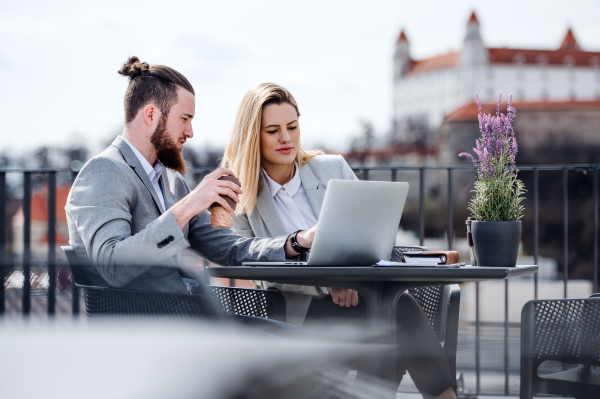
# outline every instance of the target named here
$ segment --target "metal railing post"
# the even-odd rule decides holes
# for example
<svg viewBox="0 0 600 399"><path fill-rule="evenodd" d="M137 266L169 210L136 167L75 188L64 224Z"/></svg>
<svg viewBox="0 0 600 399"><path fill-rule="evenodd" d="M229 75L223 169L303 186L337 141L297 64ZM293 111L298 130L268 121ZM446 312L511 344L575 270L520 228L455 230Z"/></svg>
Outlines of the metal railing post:
<svg viewBox="0 0 600 399"><path fill-rule="evenodd" d="M6 249L6 232L7 228L6 217L6 172L0 172L0 315L4 314L5 310L5 299L4 280L6 257L5 251Z"/></svg>
<svg viewBox="0 0 600 399"><path fill-rule="evenodd" d="M534 201L533 209L534 227L534 264L538 265L539 259L539 172L538 168L533 168L534 178L534 185L533 189ZM538 300L538 273L534 273L534 299Z"/></svg>
<svg viewBox="0 0 600 399"><path fill-rule="evenodd" d="M31 269L31 189L31 172L24 172L23 185L23 197L22 206L24 219L23 220L23 286L22 309L23 315L29 315L31 308L31 277L30 273Z"/></svg>
<svg viewBox="0 0 600 399"><path fill-rule="evenodd" d="M448 184L447 182L448 188L447 215L447 222L448 224L447 229L447 233L448 249L451 250L453 245L453 214L452 210L453 206L452 195L452 168L448 167L447 169L448 177L447 176Z"/></svg>
<svg viewBox="0 0 600 399"><path fill-rule="evenodd" d="M509 344L508 339L509 329L508 325L509 307L509 284L508 280L505 280L505 303L504 326L504 371L505 375L504 388L504 394L508 396L509 390Z"/></svg>
<svg viewBox="0 0 600 399"><path fill-rule="evenodd" d="M475 357L476 379L476 394L478 395L480 392L480 376L481 372L480 355L480 289L480 283L476 281L475 286L475 295L476 299L475 308L475 346Z"/></svg>
<svg viewBox="0 0 600 399"><path fill-rule="evenodd" d="M594 233L593 244L593 279L594 293L598 293L598 165L594 165L593 174L593 208L594 206L593 213Z"/></svg>
<svg viewBox="0 0 600 399"><path fill-rule="evenodd" d="M55 315L56 291L56 171L50 171L48 175L48 228L47 232L48 250L48 280L49 278L48 295L47 310L49 315Z"/></svg>
<svg viewBox="0 0 600 399"><path fill-rule="evenodd" d="M564 298L567 298L568 292L567 288L568 282L568 171L567 167L563 167L563 224L564 228L563 235L563 260L564 264L563 268L564 286L564 293L563 291Z"/></svg>
<svg viewBox="0 0 600 399"><path fill-rule="evenodd" d="M72 313L73 317L79 317L80 309L80 294L79 289L75 284L73 280L72 283ZM75 180L79 172L73 171L71 173L71 182L73 183Z"/></svg>
<svg viewBox="0 0 600 399"><path fill-rule="evenodd" d="M420 246L424 245L425 224L424 217L425 208L424 210L424 171L425 171L423 167L419 167L419 183L420 181L419 188L419 232Z"/></svg>

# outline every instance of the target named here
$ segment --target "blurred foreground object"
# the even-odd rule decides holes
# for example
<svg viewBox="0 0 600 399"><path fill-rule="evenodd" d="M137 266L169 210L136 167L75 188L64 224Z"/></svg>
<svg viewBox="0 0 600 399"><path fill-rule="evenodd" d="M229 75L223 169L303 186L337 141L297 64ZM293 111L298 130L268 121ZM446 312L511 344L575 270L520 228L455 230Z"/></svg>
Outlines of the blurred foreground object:
<svg viewBox="0 0 600 399"><path fill-rule="evenodd" d="M383 356L388 347L367 342L377 340L377 333L362 334L355 329L327 329L335 338L335 342L311 337L324 336L326 331L317 332L291 342L231 325L220 324L212 325L170 321L166 323L149 318L143 325L120 322L110 322L91 330L68 324L53 323L46 325L27 323L19 326L0 324L0 397L5 399L18 398L182 398L290 398L341 397L334 392L350 392L350 384L344 381L348 368L339 368L342 363L367 354ZM385 384L373 384L366 379L357 385L358 390L370 390L373 398L381 397Z"/></svg>

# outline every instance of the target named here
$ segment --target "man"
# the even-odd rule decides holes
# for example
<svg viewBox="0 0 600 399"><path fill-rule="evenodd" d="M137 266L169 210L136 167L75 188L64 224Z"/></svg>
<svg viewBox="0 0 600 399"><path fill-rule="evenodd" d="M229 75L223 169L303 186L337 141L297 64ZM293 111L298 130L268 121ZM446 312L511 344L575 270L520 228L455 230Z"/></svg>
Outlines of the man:
<svg viewBox="0 0 600 399"><path fill-rule="evenodd" d="M224 175L233 175L231 171L221 168L206 176L194 190L190 190L181 174L187 170L181 152L186 140L193 137L191 122L195 112L195 93L189 81L180 73L169 67L143 63L136 57L130 57L119 73L130 78L124 101L125 126L122 134L104 151L86 163L73 184L66 206L70 243L79 258L91 260L94 269L86 270L89 280L98 284L131 289L182 293L193 292L198 283L185 275L178 267L177 256L190 246L212 262L227 265L235 265L245 261L267 260L275 261L298 255L292 248L290 237L283 236L270 239L246 239L228 230L219 230L211 227L208 208L216 201L232 214L233 210L221 195L227 195L237 203L242 190L232 182L217 179ZM296 234L297 245L310 249L315 228Z"/></svg>

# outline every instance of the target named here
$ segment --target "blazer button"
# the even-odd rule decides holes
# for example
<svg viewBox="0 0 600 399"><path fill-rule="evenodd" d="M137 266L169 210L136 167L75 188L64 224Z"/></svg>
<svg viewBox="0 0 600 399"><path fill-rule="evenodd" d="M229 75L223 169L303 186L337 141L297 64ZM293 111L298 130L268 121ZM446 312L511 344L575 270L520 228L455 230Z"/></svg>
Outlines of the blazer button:
<svg viewBox="0 0 600 399"><path fill-rule="evenodd" d="M174 238L171 234L168 238L169 242L175 241L174 240Z"/></svg>
<svg viewBox="0 0 600 399"><path fill-rule="evenodd" d="M158 243L157 246L157 248L160 248L158 249L162 248L163 244L162 243Z"/></svg>

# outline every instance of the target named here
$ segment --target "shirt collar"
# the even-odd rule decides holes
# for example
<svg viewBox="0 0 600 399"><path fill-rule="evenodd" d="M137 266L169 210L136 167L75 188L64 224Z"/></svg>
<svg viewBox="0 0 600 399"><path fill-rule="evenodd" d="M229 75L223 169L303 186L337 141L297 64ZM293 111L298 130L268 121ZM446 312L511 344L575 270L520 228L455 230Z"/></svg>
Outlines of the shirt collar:
<svg viewBox="0 0 600 399"><path fill-rule="evenodd" d="M287 183L282 186L273 180L266 172L263 168L261 168L266 178L270 188L272 196L275 197L281 188L284 187L286 193L290 196L295 195L301 185L301 181L299 173L299 168L297 164L295 164L295 172L293 178Z"/></svg>
<svg viewBox="0 0 600 399"><path fill-rule="evenodd" d="M149 177L152 182L155 179L159 179L164 169L164 168L158 160L155 164L154 167L150 165L146 158L142 155L136 147L124 138L123 139L129 146L137 157L143 168Z"/></svg>

